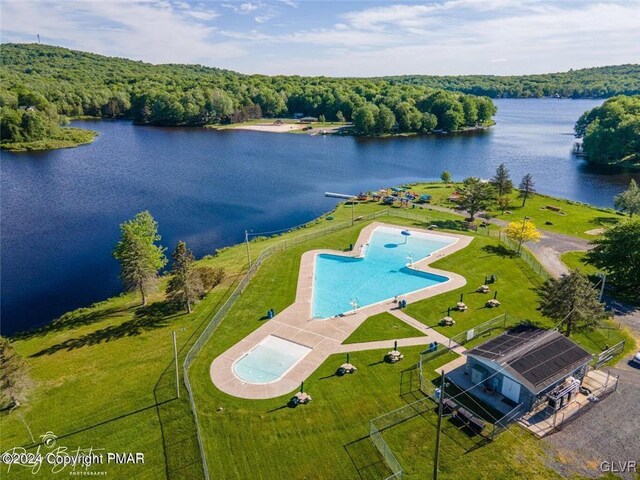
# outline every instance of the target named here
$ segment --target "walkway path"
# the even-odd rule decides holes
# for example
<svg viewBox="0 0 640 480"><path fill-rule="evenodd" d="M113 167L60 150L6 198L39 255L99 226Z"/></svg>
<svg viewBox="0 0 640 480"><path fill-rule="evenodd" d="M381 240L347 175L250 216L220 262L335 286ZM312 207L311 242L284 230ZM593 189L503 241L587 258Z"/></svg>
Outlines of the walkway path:
<svg viewBox="0 0 640 480"><path fill-rule="evenodd" d="M549 273L556 278L570 270L560 259L561 254L571 251L587 251L592 248L588 240L545 230L540 230L544 236L536 243L530 242L525 244L545 269ZM640 308L627 305L613 299L605 298L606 305L614 311L614 320L629 328L636 339L640 341ZM419 205L423 208L449 213L465 217L466 212L435 205ZM506 226L508 222L498 219L487 219L484 221L500 226Z"/></svg>
<svg viewBox="0 0 640 480"><path fill-rule="evenodd" d="M586 251L592 248L588 240L575 237L555 232L540 229L542 236L541 240L537 243L529 242L524 245L528 248L542 265L552 276L557 277L564 273L568 273L569 269L562 262L560 258L561 254L571 251ZM453 214L463 217L467 216L467 212L434 205L421 205L421 208ZM495 224L502 227L506 226L509 222L498 219L482 219L487 223Z"/></svg>
<svg viewBox="0 0 640 480"><path fill-rule="evenodd" d="M324 320L312 319L312 302L315 256L321 253L356 257L360 255L359 248L351 252L340 252L328 250L316 250L305 252L301 258L295 302L214 359L210 367L211 380L221 391L238 397L256 399L272 398L291 392L333 353L344 351L341 346L342 342L370 316L393 308L395 304L390 300L358 309L356 313ZM250 383L243 381L233 373L233 364L266 339L270 335L274 335L283 339L310 347L311 351L280 378L273 382L265 384ZM462 275L433 268L428 265L443 257L466 247L474 237L466 235L459 235L450 233L442 234L416 228L410 228L415 231L457 238L456 242L445 247L433 255L414 263L413 268L420 271L426 271L448 277L448 281L403 296L410 302L419 301L466 285L466 280ZM379 222L372 222L361 230L356 245L366 245L377 227L385 225ZM369 346L365 349L384 348L391 343L386 341L381 347ZM420 338L415 344L428 344L427 338ZM351 345L346 351L353 349ZM394 228L400 227L389 225Z"/></svg>
<svg viewBox="0 0 640 480"><path fill-rule="evenodd" d="M455 353L461 354L466 351L466 348L454 342L450 342L450 338L425 325L407 314L401 310L395 309L388 312L409 325L424 333L432 339L431 341L436 341L436 342L451 348Z"/></svg>
<svg viewBox="0 0 640 480"><path fill-rule="evenodd" d="M446 336L427 326L405 313L399 309L394 307L389 309L388 312L417 330L425 334L424 336L405 338L394 340L373 341L369 342L362 342L350 344L342 344L336 351L336 353L346 353L356 351L372 350L377 349L392 348L394 343L397 342L398 347L402 347L422 345L426 347L429 343L436 342L447 347L450 346L453 351L460 354L466 351L464 347L453 342Z"/></svg>

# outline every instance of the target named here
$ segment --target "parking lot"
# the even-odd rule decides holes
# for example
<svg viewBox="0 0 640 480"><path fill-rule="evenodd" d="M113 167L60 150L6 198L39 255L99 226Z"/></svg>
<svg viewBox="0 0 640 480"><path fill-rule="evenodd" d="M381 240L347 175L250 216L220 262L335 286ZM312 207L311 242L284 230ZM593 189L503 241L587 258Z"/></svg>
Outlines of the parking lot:
<svg viewBox="0 0 640 480"><path fill-rule="evenodd" d="M549 448L549 457L553 466L563 475L577 474L594 478L605 474L613 466L616 470L616 475L621 478L631 480L639 478L640 470L640 370L625 362L621 362L616 369L611 369L612 373L620 375L620 382L617 390L565 425L562 430L546 437L542 440ZM636 462L635 472L628 462Z"/></svg>

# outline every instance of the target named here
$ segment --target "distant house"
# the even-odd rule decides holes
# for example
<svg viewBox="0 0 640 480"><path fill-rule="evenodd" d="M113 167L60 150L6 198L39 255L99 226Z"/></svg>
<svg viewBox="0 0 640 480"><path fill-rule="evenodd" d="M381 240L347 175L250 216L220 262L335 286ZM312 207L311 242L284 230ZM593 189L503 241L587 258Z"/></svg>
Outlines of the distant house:
<svg viewBox="0 0 640 480"><path fill-rule="evenodd" d="M19 108L17 110L30 112L37 111L37 109L35 106L31 105L25 106L27 105L25 105L17 107Z"/></svg>
<svg viewBox="0 0 640 480"><path fill-rule="evenodd" d="M309 123L318 122L318 118L316 117L306 116L308 117L303 117L299 119L299 122L302 123Z"/></svg>
<svg viewBox="0 0 640 480"><path fill-rule="evenodd" d="M556 330L549 330L523 325L508 331L466 352L467 360L465 367L465 375L470 379L472 384L482 384L486 390L498 393L514 405L521 404L525 411L530 411L544 402L568 402L577 394L581 381L586 374L592 355ZM561 389L563 393L559 400L555 394Z"/></svg>

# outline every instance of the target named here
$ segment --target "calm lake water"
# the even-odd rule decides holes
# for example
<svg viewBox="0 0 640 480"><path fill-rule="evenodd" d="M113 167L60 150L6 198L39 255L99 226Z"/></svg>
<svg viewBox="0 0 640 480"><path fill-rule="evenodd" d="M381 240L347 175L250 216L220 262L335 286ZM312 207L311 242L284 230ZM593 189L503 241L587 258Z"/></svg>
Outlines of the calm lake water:
<svg viewBox="0 0 640 480"><path fill-rule="evenodd" d="M508 166L516 183L527 172L532 173L539 191L601 206L612 206L612 197L627 186L632 175L589 165L571 156L573 122L585 111L602 102L589 100L498 100L497 125L484 133L462 136L367 139L196 129L137 127L125 121L75 122L76 126L97 130L101 134L93 144L72 149L35 153L1 154L1 301L2 331L7 334L45 323L67 311L120 293L117 262L110 256L119 234L118 224L147 208L159 222L163 244L172 248L178 240L185 240L198 256L213 252L215 248L242 241L245 228L258 232L282 229L305 222L334 207L336 200L323 197L325 191L350 193L420 180L436 180L444 169L451 171L456 180L470 175L489 177L502 161Z"/></svg>

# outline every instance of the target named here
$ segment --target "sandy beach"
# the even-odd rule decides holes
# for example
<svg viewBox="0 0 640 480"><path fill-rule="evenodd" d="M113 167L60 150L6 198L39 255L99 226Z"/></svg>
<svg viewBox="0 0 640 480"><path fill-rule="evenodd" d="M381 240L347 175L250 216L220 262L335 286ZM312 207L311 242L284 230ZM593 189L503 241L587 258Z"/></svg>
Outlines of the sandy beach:
<svg viewBox="0 0 640 480"><path fill-rule="evenodd" d="M291 124L285 123L281 124L265 123L264 124L242 125L232 128L240 130L245 130L266 132L279 133L286 133L292 131L301 130L308 125L304 124Z"/></svg>

